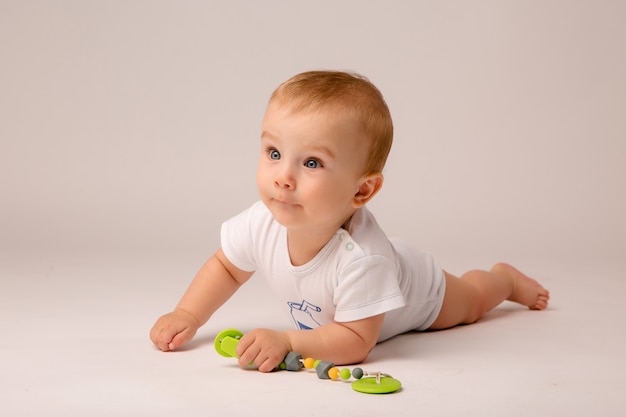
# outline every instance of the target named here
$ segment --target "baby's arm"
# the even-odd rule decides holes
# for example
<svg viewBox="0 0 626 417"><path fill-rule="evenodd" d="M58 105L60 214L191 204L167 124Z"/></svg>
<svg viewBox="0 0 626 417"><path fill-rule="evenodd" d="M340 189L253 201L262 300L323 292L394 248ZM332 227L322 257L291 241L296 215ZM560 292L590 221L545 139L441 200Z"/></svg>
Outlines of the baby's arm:
<svg viewBox="0 0 626 417"><path fill-rule="evenodd" d="M344 365L362 362L376 344L384 319L384 314L356 321L343 323L330 323L311 330L293 330L284 332L265 329L256 329L244 335L237 346L237 351L240 365L245 366L253 362L261 372L269 372L277 367L289 351L295 351L306 357L330 361L338 365Z"/></svg>
<svg viewBox="0 0 626 417"><path fill-rule="evenodd" d="M252 272L243 271L237 268L226 258L220 248L202 267L195 277L174 311L159 318L151 330L150 337L154 344L163 351L173 350L192 339L199 327L206 323L213 313L227 301L237 290L243 284L250 278Z"/></svg>

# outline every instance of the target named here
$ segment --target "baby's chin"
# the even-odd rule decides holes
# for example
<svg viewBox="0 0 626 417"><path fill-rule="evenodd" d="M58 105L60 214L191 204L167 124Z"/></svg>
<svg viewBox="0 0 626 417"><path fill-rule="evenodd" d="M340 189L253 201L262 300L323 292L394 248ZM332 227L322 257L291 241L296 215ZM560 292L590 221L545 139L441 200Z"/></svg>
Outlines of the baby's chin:
<svg viewBox="0 0 626 417"><path fill-rule="evenodd" d="M272 199L264 204L266 205L276 221L283 226L288 227L292 227L296 226L302 222L303 207L299 205L273 199Z"/></svg>

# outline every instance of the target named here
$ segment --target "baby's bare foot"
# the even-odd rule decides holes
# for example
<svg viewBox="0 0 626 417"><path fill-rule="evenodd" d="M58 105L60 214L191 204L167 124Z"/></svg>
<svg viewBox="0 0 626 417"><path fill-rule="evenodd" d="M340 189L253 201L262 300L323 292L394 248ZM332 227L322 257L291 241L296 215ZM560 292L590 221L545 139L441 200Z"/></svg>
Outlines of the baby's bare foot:
<svg viewBox="0 0 626 417"><path fill-rule="evenodd" d="M542 310L547 308L550 296L549 291L536 281L510 265L501 263L494 266L493 269L499 269L503 272L508 274L512 278L514 285L512 293L508 300L522 304L533 310Z"/></svg>

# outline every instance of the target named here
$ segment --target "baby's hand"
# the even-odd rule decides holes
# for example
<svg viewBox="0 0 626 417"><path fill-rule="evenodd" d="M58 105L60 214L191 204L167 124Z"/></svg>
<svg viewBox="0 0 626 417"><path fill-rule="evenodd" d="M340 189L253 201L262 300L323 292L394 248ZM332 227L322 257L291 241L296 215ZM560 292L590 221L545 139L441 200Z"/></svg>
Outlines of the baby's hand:
<svg viewBox="0 0 626 417"><path fill-rule="evenodd" d="M174 350L183 344L191 340L194 336L199 327L198 322L192 314L184 310L179 309L160 317L154 325L150 332L150 337L153 343L162 351L170 351Z"/></svg>
<svg viewBox="0 0 626 417"><path fill-rule="evenodd" d="M290 340L286 333L267 329L256 329L242 336L237 346L236 352L239 357L239 365L244 367L254 362L260 372L270 372L279 366L287 354L291 349Z"/></svg>

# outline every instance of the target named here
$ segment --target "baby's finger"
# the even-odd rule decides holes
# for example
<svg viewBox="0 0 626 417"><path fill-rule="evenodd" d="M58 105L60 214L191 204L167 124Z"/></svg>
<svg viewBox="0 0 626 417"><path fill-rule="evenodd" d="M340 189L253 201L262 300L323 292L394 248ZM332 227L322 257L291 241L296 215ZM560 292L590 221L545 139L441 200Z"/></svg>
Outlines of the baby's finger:
<svg viewBox="0 0 626 417"><path fill-rule="evenodd" d="M250 338L245 340L242 338L237 347L236 353L239 358L239 365L242 367L247 367L252 364L256 363L257 357L260 353L262 349L258 345L253 343L249 344ZM242 340L244 342L242 345Z"/></svg>
<svg viewBox="0 0 626 417"><path fill-rule="evenodd" d="M167 345L169 351L170 350L174 350L191 340L193 338L193 334L192 333L189 329L186 329L181 332L175 335Z"/></svg>
<svg viewBox="0 0 626 417"><path fill-rule="evenodd" d="M257 349L251 348L249 348L240 356L238 362L240 367L246 368L255 365L257 356L261 352Z"/></svg>
<svg viewBox="0 0 626 417"><path fill-rule="evenodd" d="M160 347L159 344L160 340L160 336L162 332L162 329L158 321L157 321L150 331L150 338L153 343L158 347Z"/></svg>
<svg viewBox="0 0 626 417"><path fill-rule="evenodd" d="M172 340L172 333L168 331L164 330L163 330L156 336L156 340L153 340L154 344L162 351L166 351L170 350L169 345Z"/></svg>
<svg viewBox="0 0 626 417"><path fill-rule="evenodd" d="M241 358L244 354L254 342L254 336L250 333L249 333L242 336L237 344L235 353L237 354L237 357Z"/></svg>
<svg viewBox="0 0 626 417"><path fill-rule="evenodd" d="M268 357L262 360L258 360L256 363L258 366L258 370L265 373L270 372L277 368L280 362L276 363L276 361Z"/></svg>

